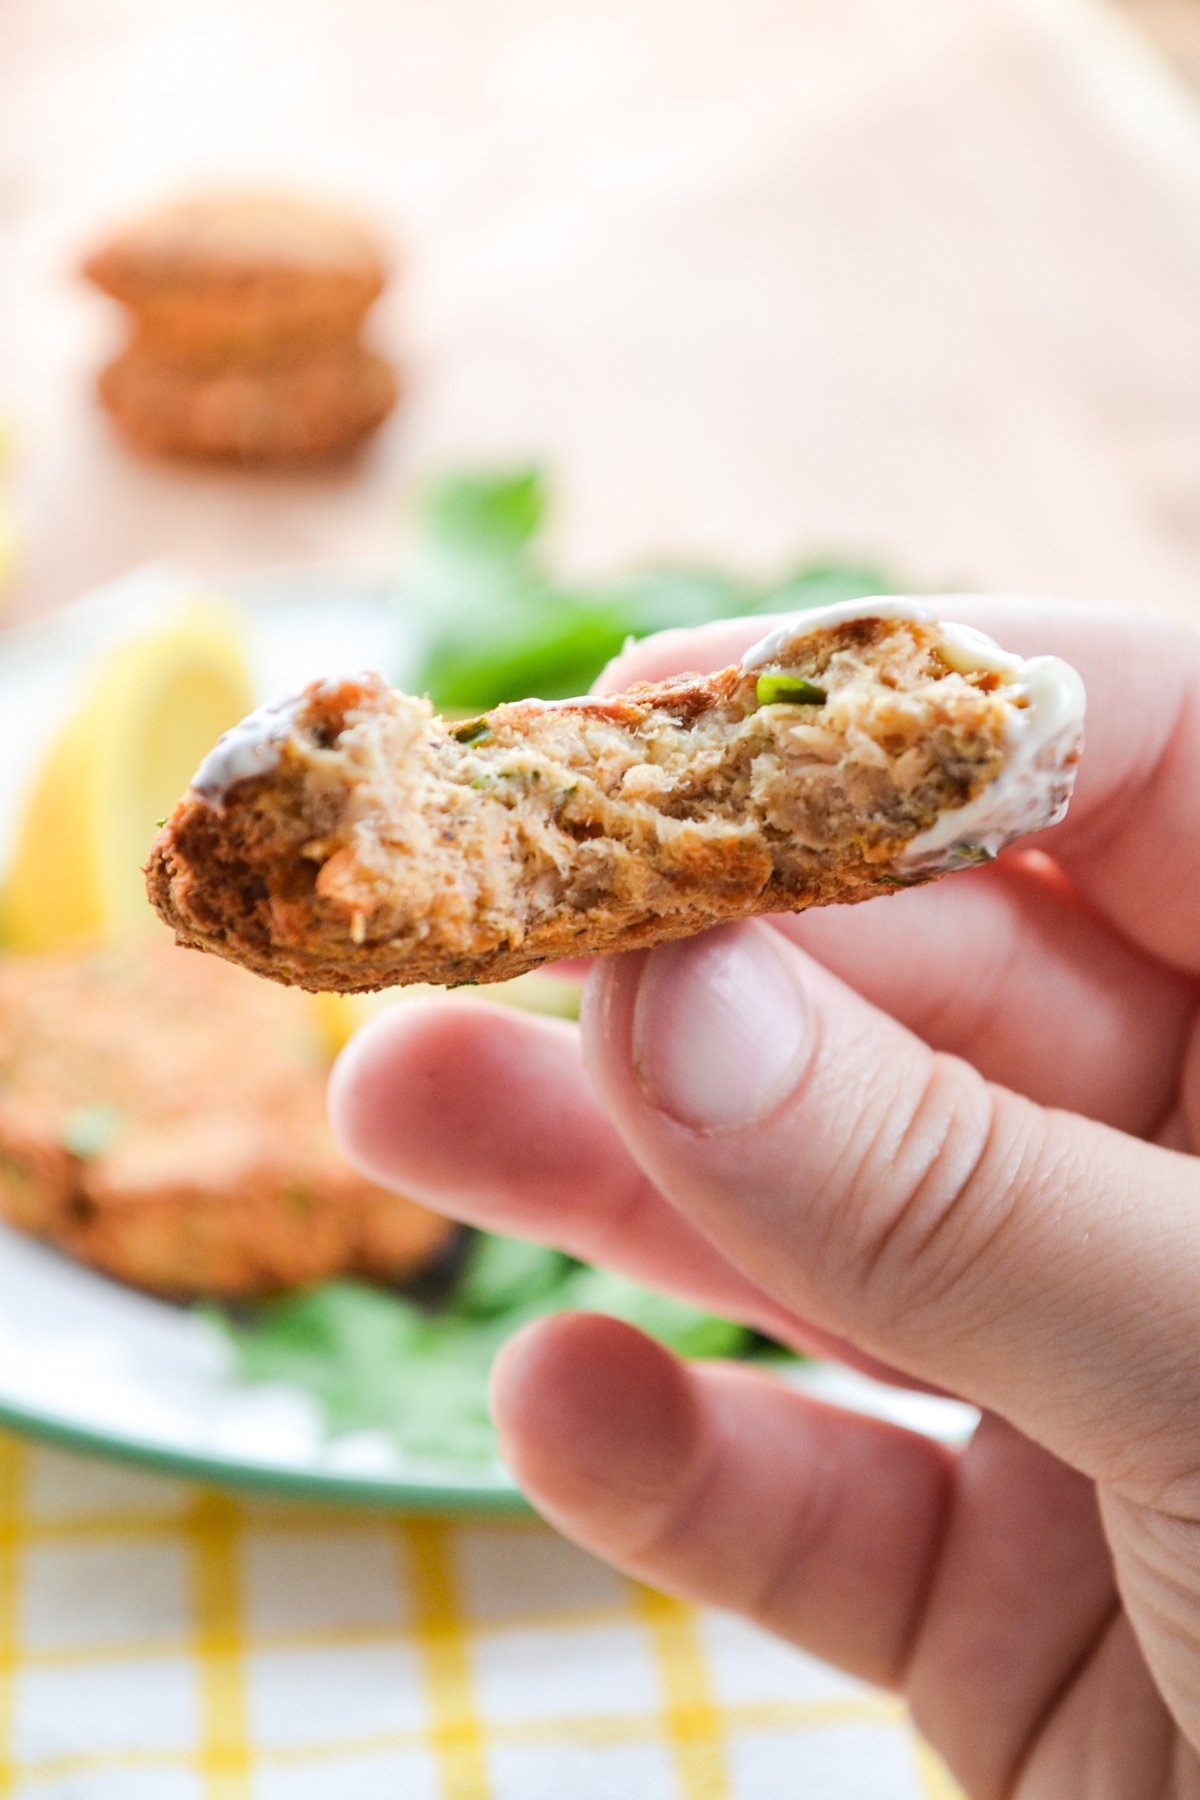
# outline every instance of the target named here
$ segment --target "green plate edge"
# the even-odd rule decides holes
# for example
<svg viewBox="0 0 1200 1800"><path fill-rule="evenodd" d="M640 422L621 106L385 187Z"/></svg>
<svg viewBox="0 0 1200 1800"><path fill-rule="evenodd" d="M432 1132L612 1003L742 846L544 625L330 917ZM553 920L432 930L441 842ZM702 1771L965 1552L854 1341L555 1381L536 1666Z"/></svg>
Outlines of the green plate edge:
<svg viewBox="0 0 1200 1800"><path fill-rule="evenodd" d="M38 1442L194 1479L213 1486L280 1499L312 1500L355 1508L383 1508L413 1512L500 1514L534 1517L534 1510L516 1487L497 1481L495 1485L456 1484L318 1472L236 1461L185 1450L175 1450L127 1435L118 1436L61 1421L0 1401L0 1425Z"/></svg>

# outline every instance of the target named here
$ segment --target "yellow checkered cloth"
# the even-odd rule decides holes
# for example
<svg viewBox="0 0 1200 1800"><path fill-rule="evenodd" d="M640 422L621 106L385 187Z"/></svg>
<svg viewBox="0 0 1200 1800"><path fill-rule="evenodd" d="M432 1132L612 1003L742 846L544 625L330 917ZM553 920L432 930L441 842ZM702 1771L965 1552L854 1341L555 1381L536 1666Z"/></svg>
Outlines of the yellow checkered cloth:
<svg viewBox="0 0 1200 1800"><path fill-rule="evenodd" d="M626 1581L531 1521L459 1521L308 1508L241 1499L0 1435L0 1699L4 1753L0 1792L10 1800L793 1800L952 1800L955 1791L897 1704L725 1615L695 1610Z"/></svg>

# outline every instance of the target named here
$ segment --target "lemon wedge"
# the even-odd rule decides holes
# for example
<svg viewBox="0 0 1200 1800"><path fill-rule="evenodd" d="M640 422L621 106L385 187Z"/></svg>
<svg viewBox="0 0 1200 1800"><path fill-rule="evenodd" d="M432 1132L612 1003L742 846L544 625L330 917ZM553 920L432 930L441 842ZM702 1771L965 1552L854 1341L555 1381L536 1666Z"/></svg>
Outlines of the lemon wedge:
<svg viewBox="0 0 1200 1800"><path fill-rule="evenodd" d="M153 923L140 874L159 818L169 812L212 742L254 705L244 635L237 613L216 600L195 603L164 626L119 645L96 666L76 709L52 745L33 782L17 834L10 874L0 913L8 946L22 950L50 949L104 934Z"/></svg>
<svg viewBox="0 0 1200 1800"><path fill-rule="evenodd" d="M403 988L367 994L317 993L311 996L317 1030L325 1053L332 1060L358 1028L381 1011L405 999L445 993L443 989L425 984L415 984ZM572 1019L579 1017L579 986L575 982L531 972L503 982L464 989L471 997L544 1015Z"/></svg>
<svg viewBox="0 0 1200 1800"><path fill-rule="evenodd" d="M331 1060L337 1055L358 1028L404 994L433 991L422 986L403 990L361 994L329 992L318 992L310 995L313 1016L323 1053Z"/></svg>

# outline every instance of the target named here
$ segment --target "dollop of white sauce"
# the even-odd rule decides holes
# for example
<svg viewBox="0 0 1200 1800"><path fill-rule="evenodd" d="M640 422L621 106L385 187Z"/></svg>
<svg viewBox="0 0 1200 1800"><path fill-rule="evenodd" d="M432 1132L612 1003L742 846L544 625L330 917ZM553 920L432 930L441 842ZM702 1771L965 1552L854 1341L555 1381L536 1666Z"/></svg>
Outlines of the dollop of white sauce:
<svg viewBox="0 0 1200 1800"><path fill-rule="evenodd" d="M263 704L222 735L203 760L191 783L191 790L211 804L219 804L232 786L245 779L266 773L278 765L282 744L292 730L301 699L301 695L291 694Z"/></svg>
<svg viewBox="0 0 1200 1800"><path fill-rule="evenodd" d="M741 665L746 673L754 672L785 659L790 649L805 638L818 632L861 619L888 618L930 624L938 623L937 615L929 605L904 597L875 597L843 601L797 614L785 620L744 654Z"/></svg>
<svg viewBox="0 0 1200 1800"><path fill-rule="evenodd" d="M190 784L192 792L219 808L229 790L240 781L272 771L279 764L283 745L292 734L299 711L309 697L328 694L346 681L367 683L382 679L362 670L311 684L300 693L292 693L264 703L221 736L202 762Z"/></svg>
<svg viewBox="0 0 1200 1800"><path fill-rule="evenodd" d="M972 627L941 620L930 605L903 597L878 597L839 603L786 620L747 652L741 665L747 674L780 664L805 637L840 624L866 618L898 619L939 626L943 659L960 675L983 672L998 676L1014 702L1007 724L1009 755L998 776L973 801L945 812L910 844L896 865L912 875L932 875L993 857L1012 839L1057 823L1065 813L1072 785L1068 759L1078 752L1086 705L1083 682L1077 672L1063 660L1047 656L1026 660L1001 648L988 635Z"/></svg>
<svg viewBox="0 0 1200 1800"><path fill-rule="evenodd" d="M1014 838L1055 824L1066 814L1072 783L1066 760L1079 749L1087 700L1082 679L1070 664L1048 655L1025 662L1014 685L1028 703L1012 712L1007 726L1011 753L997 777L972 802L947 811L909 844L898 866L912 874L934 874L994 856Z"/></svg>

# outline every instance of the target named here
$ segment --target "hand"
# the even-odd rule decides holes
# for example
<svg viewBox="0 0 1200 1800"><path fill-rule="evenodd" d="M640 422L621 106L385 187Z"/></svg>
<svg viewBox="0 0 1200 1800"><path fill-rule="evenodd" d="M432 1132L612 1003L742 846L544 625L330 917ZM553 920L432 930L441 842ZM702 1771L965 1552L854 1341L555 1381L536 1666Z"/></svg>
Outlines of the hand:
<svg viewBox="0 0 1200 1800"><path fill-rule="evenodd" d="M534 1502L563 1531L631 1573L678 1593L739 1611L862 1677L904 1689L921 1727L973 1796L1047 1800L1156 1800L1200 1793L1200 1169L1192 1156L1200 1139L1200 640L1155 620L1079 606L954 600L945 608L1023 653L1056 652L1077 664L1089 688L1088 743L1068 821L993 867L865 905L721 928L695 940L600 963L589 978L581 1030L465 1001L394 1008L352 1043L334 1078L333 1114L345 1146L376 1179L476 1224L546 1240L804 1343L816 1333L975 1402L984 1420L960 1457L911 1434L806 1401L766 1375L727 1366L684 1366L627 1325L566 1315L527 1329L499 1360L493 1405L507 1461ZM642 644L610 672L607 685L731 661L763 627L741 622Z"/></svg>

